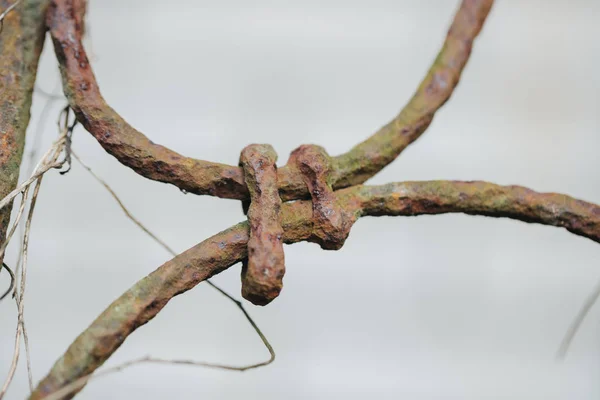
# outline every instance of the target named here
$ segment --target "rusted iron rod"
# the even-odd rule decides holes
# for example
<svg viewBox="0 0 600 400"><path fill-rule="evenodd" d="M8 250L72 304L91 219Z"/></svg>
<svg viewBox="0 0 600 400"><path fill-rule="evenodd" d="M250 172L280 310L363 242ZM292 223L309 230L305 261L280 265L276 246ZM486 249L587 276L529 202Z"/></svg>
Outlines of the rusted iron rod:
<svg viewBox="0 0 600 400"><path fill-rule="evenodd" d="M38 400L80 378L94 372L116 351L131 333L154 318L172 298L191 289L201 282L239 262L247 256L247 245L249 237L249 226L247 222L242 222L204 241L175 257L138 282L108 307L71 345L38 386L29 399ZM430 181L393 183L381 186L356 186L335 192L346 223L351 224L361 217L386 215L409 216L429 214L458 213L515 219L527 222L562 227L573 233L600 243L600 206L560 194L535 192L529 189L517 186L501 186L485 182ZM287 243L311 240L313 233L313 212L310 200L283 204L281 211L281 224L284 230L283 239Z"/></svg>
<svg viewBox="0 0 600 400"><path fill-rule="evenodd" d="M183 190L191 193L237 199L249 199L249 193L240 167L189 158L153 142L126 122L102 97L82 41L86 0L52 0L47 22L61 70L64 91L71 107L86 130L91 133L105 150L124 164L146 178L172 184ZM395 159L404 149L424 132L431 122L436 111L448 100L457 84L470 55L473 42L479 33L492 6L494 0L463 0L450 27L445 41L433 64L411 99L398 116L365 141L346 153L332 159L332 188L337 189L363 183ZM284 166L278 170L279 191L283 201L306 198L309 193L302 177L295 168Z"/></svg>

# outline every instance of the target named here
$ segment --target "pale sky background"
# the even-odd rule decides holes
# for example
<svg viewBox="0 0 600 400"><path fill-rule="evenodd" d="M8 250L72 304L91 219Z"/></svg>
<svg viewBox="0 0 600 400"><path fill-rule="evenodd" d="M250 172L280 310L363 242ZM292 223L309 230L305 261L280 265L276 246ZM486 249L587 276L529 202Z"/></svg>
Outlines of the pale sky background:
<svg viewBox="0 0 600 400"><path fill-rule="evenodd" d="M342 251L326 252L307 242L286 247L287 272L282 296L266 308L247 306L277 351L277 361L267 368L241 373L172 366L140 366L89 384L80 399L367 399L600 399L600 305L591 311L564 364L554 360L559 341L585 298L600 279L600 246L560 229L481 217L447 215L410 218L375 218L358 221ZM91 0L89 24L94 69L107 102L154 141L192 157L236 165L240 150L250 142L272 143L284 165L290 152L302 143L318 143L334 155L342 153L389 121L410 97L440 47L458 0L307 0L301 1L233 0L209 1ZM502 0L495 5L454 96L437 116L429 131L370 183L438 179L481 179L503 184L521 184L539 191L556 191L600 204L600 114L600 1ZM32 233L26 312L35 381L40 380L71 342L118 295L170 257L127 220L109 194L76 163L68 175L49 174L43 185ZM172 301L156 319L133 334L106 365L147 355L237 364L263 361L268 355L237 308L204 284ZM183 194L173 187L143 179L105 153L81 127L74 135L74 150L115 188L135 215L176 249L183 250L243 219L240 202ZM16 320L14 303L0 303L0 377L8 372ZM57 88L58 76L50 45L46 47L38 84L47 91ZM239 266L234 266L214 280L239 298ZM23 399L28 391L23 363L7 399ZM56 104L44 126L42 150L56 137L55 122L60 105ZM29 146L45 99L36 95ZM6 260L14 264L16 249L12 248Z"/></svg>

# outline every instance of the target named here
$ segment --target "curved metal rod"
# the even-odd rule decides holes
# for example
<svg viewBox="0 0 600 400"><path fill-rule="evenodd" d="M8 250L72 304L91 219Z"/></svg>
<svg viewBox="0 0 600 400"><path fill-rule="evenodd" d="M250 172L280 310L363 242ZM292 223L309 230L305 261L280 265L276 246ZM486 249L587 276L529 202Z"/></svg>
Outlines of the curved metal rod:
<svg viewBox="0 0 600 400"><path fill-rule="evenodd" d="M146 178L175 185L180 189L195 194L245 200L249 198L242 169L238 167L186 157L166 147L156 144L125 121L103 98L82 42L86 0L52 0L48 14L47 23L62 74L64 92L79 121L95 138L103 148L120 162ZM362 183L373 176L391 162L426 130L436 113L450 97L458 83L462 72L470 56L473 43L481 30L493 4L493 0L463 0L455 15L443 45L431 67L408 103L394 119L366 140L348 152L332 158L332 188L339 189ZM301 174L293 165L286 165L278 170L278 183L280 195L283 201L305 198L309 193Z"/></svg>

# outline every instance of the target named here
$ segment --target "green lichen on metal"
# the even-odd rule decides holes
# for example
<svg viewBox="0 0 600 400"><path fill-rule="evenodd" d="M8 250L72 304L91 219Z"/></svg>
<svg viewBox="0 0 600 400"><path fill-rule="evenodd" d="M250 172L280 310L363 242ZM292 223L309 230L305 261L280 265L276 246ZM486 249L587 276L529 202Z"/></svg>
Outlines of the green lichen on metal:
<svg viewBox="0 0 600 400"><path fill-rule="evenodd" d="M335 162L337 168L334 188L341 188L363 183L390 163L409 145L419 137L429 126L436 112L450 97L458 82L463 69L468 60L473 40L479 33L492 5L493 1L481 1L468 4L463 3L450 27L446 40L429 71L408 103L394 119L366 140L352 148L348 153L336 157Z"/></svg>

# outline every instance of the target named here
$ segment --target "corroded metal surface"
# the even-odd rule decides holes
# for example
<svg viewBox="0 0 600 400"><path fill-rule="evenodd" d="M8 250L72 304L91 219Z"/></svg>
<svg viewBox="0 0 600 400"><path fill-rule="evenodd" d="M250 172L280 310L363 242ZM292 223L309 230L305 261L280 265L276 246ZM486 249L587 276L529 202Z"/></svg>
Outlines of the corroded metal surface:
<svg viewBox="0 0 600 400"><path fill-rule="evenodd" d="M83 125L107 151L125 165L147 178L172 184L188 192L234 199L245 199L249 197L241 168L189 158L154 143L127 123L102 97L82 43L83 18L86 0L52 0L52 6L48 16L48 25L62 72L64 90L70 105ZM364 142L356 146L350 152L333 158L331 184L336 189L362 183L395 159L405 148L423 133L430 123L435 112L447 101L458 82L462 70L468 59L474 38L478 35L492 5L493 0L464 0L453 21L443 47L430 70L411 100L396 118ZM293 167L285 166L279 170L278 183L282 200L300 199L309 194L303 179Z"/></svg>
<svg viewBox="0 0 600 400"><path fill-rule="evenodd" d="M44 0L28 0L20 4L5 17L3 30L0 34L0 198L4 197L16 187L24 147L26 130L29 122L32 97L38 62L43 44L45 27L43 18L48 2ZM11 205L0 211L0 243L4 242L11 213ZM0 10L4 10L13 3L12 1L0 0Z"/></svg>
<svg viewBox="0 0 600 400"><path fill-rule="evenodd" d="M109 306L73 343L40 384L30 398L38 400L100 367L133 331L155 317L171 298L184 292L247 257L247 246L249 238L249 226L247 222L243 222L206 240L174 258L140 281ZM452 212L518 219L524 221L562 227L578 235L600 242L600 206L559 194L538 193L525 188L514 186L501 186L485 182L430 181L393 183L381 186L357 186L336 192L340 208L346 221L351 224L360 216L438 214ZM287 244L307 240L313 235L312 205L308 200L282 204L280 221L284 231L283 238Z"/></svg>
<svg viewBox="0 0 600 400"><path fill-rule="evenodd" d="M336 250L342 247L349 233L350 226L345 223L341 210L331 185L331 176L332 172L331 159L323 147L312 145L303 145L291 153L289 164L295 165L302 177L311 195L313 210L313 233L311 240L319 243L323 249Z"/></svg>
<svg viewBox="0 0 600 400"><path fill-rule="evenodd" d="M30 397L39 399L92 372L104 363L133 331L150 320L173 298L239 261L249 260L243 275L243 295L257 304L266 304L280 293L284 268L282 242L313 241L328 249L341 248L354 221L363 216L440 214L453 212L508 218L561 227L600 243L600 207L565 195L538 193L518 186L501 186L484 182L462 182L442 181L397 183L381 186L350 186L363 182L392 161L429 126L436 112L450 97L468 60L474 39L479 33L492 5L492 0L463 0L450 28L444 45L432 67L408 104L395 119L370 138L342 156L330 158L322 147L311 145L300 146L291 156L287 166L279 170L275 168L276 154L270 146L251 145L241 153L241 168L187 158L152 142L125 122L102 98L81 42L85 0L52 0L48 23L62 70L65 92L78 118L108 152L143 176L175 185L190 192L251 201L248 207L248 223L241 223L201 243L171 260L139 282L118 299L79 336ZM313 200L281 204L281 200L303 199L309 196Z"/></svg>
<svg viewBox="0 0 600 400"><path fill-rule="evenodd" d="M493 0L463 0L450 27L445 41L433 64L413 96L397 117L365 141L357 145L347 153L336 158L337 164L334 188L345 187L362 183L388 165L409 145L419 137L428 128L435 114L449 99L458 83L462 72L469 58L474 40L480 32L493 4Z"/></svg>
<svg viewBox="0 0 600 400"><path fill-rule="evenodd" d="M481 181L468 182L450 181L430 181L426 182L409 182L395 183L377 187L364 186L357 192L358 196L353 200L358 202L362 215L399 215L403 216L427 214L460 213L515 219L530 223L536 223L564 228L573 233L600 243L600 206L562 194L550 193L539 193L521 186L503 186Z"/></svg>
<svg viewBox="0 0 600 400"><path fill-rule="evenodd" d="M256 305L266 305L278 296L283 286L283 278L285 271L285 266L283 246L283 230L279 221L279 216L282 203L277 188L277 169L276 165L277 157L276 153L270 145L250 145L243 149L240 158L240 164L244 171L244 178L251 196L251 201L248 211L248 220L250 228L250 238L248 242L248 258L242 269L242 296Z"/></svg>
<svg viewBox="0 0 600 400"><path fill-rule="evenodd" d="M150 179L173 184L181 189L192 193L205 194L228 198L244 198L248 196L241 168L189 158L160 145L154 143L130 125L106 103L101 94L82 42L84 17L86 0L53 0L48 13L47 22L61 70L64 91L75 114L87 131L91 133L107 152L141 175Z"/></svg>

